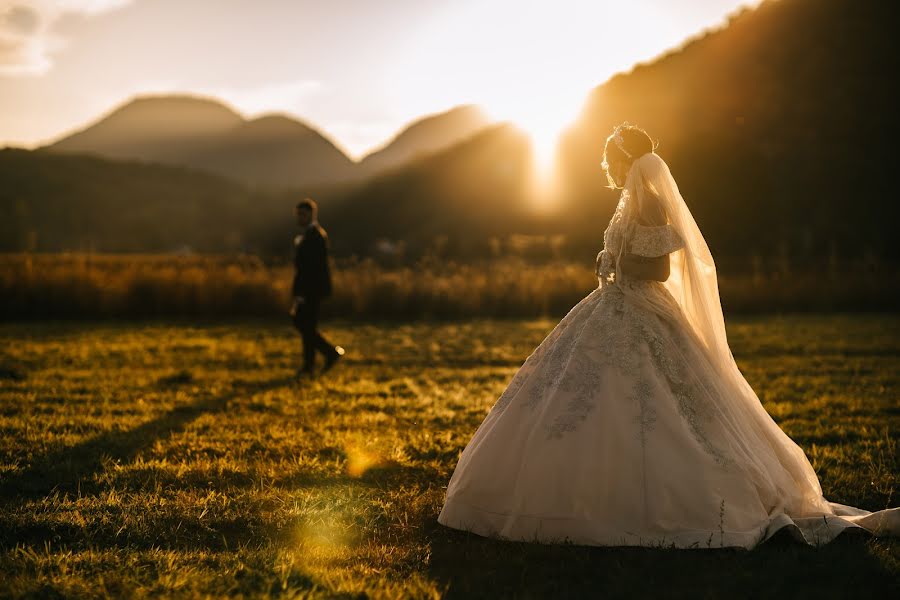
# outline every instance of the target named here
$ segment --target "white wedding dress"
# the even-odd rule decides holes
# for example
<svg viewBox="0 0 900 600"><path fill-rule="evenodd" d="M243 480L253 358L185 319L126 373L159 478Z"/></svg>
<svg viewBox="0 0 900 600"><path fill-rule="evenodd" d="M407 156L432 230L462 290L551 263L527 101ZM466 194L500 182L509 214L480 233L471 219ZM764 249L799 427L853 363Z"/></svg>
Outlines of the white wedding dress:
<svg viewBox="0 0 900 600"><path fill-rule="evenodd" d="M525 361L461 455L449 485L439 522L447 526L501 539L595 545L695 548L754 547L785 526L810 545L828 542L849 526L884 535L900 533L900 508L871 513L827 501L805 453L772 420L736 366L726 341L714 265L706 244L662 159L650 152L634 162L618 206L604 236L599 287L578 303ZM665 283L625 278L618 267L625 252L649 257L670 255L671 275ZM634 215L647 190L660 202L669 224L653 227L640 225Z"/></svg>

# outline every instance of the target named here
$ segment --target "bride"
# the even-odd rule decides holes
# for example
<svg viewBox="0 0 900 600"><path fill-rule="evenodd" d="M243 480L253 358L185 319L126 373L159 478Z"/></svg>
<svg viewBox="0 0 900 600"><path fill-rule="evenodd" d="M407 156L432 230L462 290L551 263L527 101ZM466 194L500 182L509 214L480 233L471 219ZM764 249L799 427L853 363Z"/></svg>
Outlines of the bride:
<svg viewBox="0 0 900 600"><path fill-rule="evenodd" d="M622 189L621 198L604 235L604 248L598 257L599 287L577 304L526 360L463 451L447 489L446 500L438 520L443 525L501 539L595 545L752 548L785 527L808 544L828 543L846 528L863 528L879 535L900 533L900 508L873 513L826 501L815 473L802 450L772 420L737 367L727 343L714 263L706 244L667 167L645 131L624 123L606 140L603 165L612 186Z"/></svg>

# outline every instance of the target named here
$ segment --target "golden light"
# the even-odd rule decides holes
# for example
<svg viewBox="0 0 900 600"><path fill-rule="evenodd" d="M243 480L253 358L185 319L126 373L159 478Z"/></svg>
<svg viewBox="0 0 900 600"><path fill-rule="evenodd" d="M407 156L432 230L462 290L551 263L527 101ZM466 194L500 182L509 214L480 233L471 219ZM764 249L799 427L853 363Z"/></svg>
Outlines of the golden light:
<svg viewBox="0 0 900 600"><path fill-rule="evenodd" d="M346 558L348 554L360 541L360 530L357 524L359 515L365 511L365 504L353 486L335 485L312 489L299 494L289 512L296 522L293 533L294 549L300 551L300 555L293 557L292 563L296 563L305 571L327 570L335 562Z"/></svg>
<svg viewBox="0 0 900 600"><path fill-rule="evenodd" d="M355 478L361 477L367 471L371 468L381 464L381 459L358 446L350 446L346 448L347 464L347 474Z"/></svg>
<svg viewBox="0 0 900 600"><path fill-rule="evenodd" d="M341 554L354 539L355 532L351 520L340 511L329 511L325 510L313 518L304 521L299 524L295 532L297 542L309 552L318 554L326 557L330 554Z"/></svg>
<svg viewBox="0 0 900 600"><path fill-rule="evenodd" d="M574 121L589 90L555 88L536 95L498 100L486 107L489 114L494 118L501 121L509 121L524 131L530 137L533 155L532 188L535 209L544 211L552 209L556 187L556 164L557 152L562 132Z"/></svg>

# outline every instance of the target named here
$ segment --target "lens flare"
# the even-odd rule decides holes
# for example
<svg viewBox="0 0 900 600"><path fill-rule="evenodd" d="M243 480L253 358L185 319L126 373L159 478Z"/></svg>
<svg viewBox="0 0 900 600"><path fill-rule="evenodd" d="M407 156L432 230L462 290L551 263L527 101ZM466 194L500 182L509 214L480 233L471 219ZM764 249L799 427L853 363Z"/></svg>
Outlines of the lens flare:
<svg viewBox="0 0 900 600"><path fill-rule="evenodd" d="M378 457L357 446L351 446L346 449L347 462L346 469L349 476L356 478L363 476L369 469L380 464L382 460Z"/></svg>

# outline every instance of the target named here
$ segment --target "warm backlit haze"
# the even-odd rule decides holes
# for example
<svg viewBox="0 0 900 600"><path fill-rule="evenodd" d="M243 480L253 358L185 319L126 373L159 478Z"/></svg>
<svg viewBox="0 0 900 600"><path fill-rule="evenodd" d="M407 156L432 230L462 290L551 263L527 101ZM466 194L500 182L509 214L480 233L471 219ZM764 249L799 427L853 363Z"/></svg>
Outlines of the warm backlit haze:
<svg viewBox="0 0 900 600"><path fill-rule="evenodd" d="M454 0L331 1L280 1L240 2L233 0L0 0L0 145L35 146L83 126L134 94L184 92L220 97L248 116L274 111L288 112L320 129L353 158L359 158L416 117L466 103L481 104L494 118L516 122L532 136L539 161L549 165L558 131L576 116L588 91L614 73L680 44L684 39L720 22L742 4L757 4L738 0L599 2L570 1L536 2Z"/></svg>

